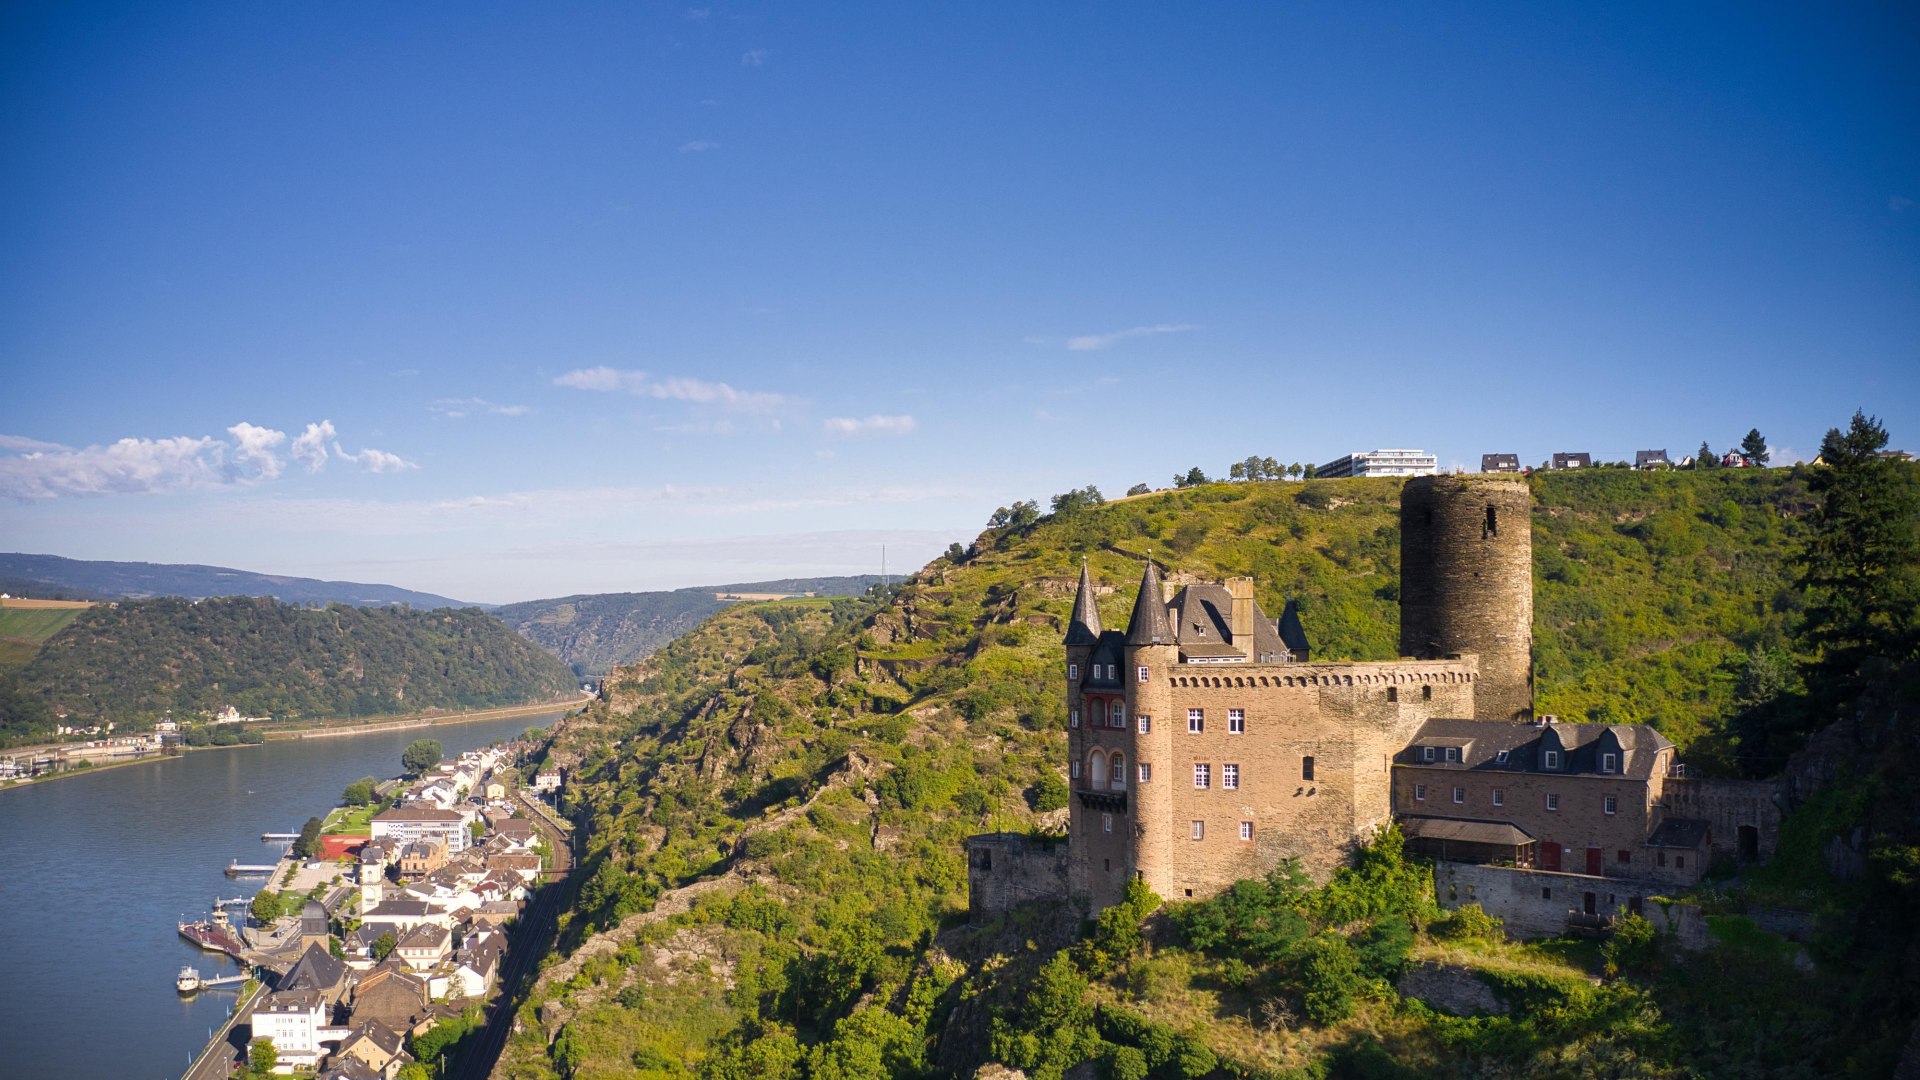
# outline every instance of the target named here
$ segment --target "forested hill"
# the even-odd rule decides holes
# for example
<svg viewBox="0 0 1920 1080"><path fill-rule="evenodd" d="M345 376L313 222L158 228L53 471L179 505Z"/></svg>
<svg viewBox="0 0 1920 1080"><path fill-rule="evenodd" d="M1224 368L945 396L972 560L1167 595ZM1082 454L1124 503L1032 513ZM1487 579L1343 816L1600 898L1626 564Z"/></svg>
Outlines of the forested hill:
<svg viewBox="0 0 1920 1080"><path fill-rule="evenodd" d="M1624 1061L1649 1053L1644 998L1592 992L1581 965L1530 951L1495 958L1560 1030L1543 1034L1524 1024L1470 1031L1404 1011L1378 972L1406 960L1409 934L1348 916L1283 916L1308 932L1331 923L1313 971L1343 971L1370 996L1359 1021L1306 1022L1284 974L1159 944L1151 962L1114 942L1039 966L1081 933L1071 914L1037 912L1019 924L965 931L965 835L1057 826L1066 797L1060 644L1082 555L1110 592L1098 600L1105 625L1124 627L1146 550L1177 576L1251 575L1269 613L1296 597L1317 658L1389 659L1397 646L1397 480L1216 484L1085 507L986 532L964 553L934 561L888 598L755 604L723 612L611 680L611 699L560 726L552 753L573 771L566 807L584 829L588 874L555 965L533 991L502 1074L516 1078L698 1075L714 1078L967 1075L988 1059L1050 1077L1082 1058L1146 1045L1102 1066L1109 1075L1199 1076L1231 1057L1237 1075L1321 1075L1343 1040L1394 1037L1414 1072L1375 1069L1350 1075L1425 1075L1420 1066L1554 1076L1581 1044ZM1736 770L1747 719L1793 681L1789 627L1800 603L1790 568L1813 504L1803 471L1781 469L1654 473L1601 469L1533 478L1539 708L1573 718L1657 724L1700 768ZM1694 988L1699 1000L1675 1004L1674 1025L1815 1007L1776 956L1756 978L1777 994ZM1744 1037L1714 1028L1677 1037L1640 1076L1680 1075ZM1363 891L1389 907L1414 902L1396 853L1381 854ZM1354 901L1322 901L1288 891L1285 903L1332 914ZM1732 997L1743 1003L1702 1019L1692 1005ZM1262 1019L1260 999L1295 1010Z"/></svg>
<svg viewBox="0 0 1920 1080"><path fill-rule="evenodd" d="M233 707L242 713L283 719L333 717L441 708L497 706L563 697L576 685L565 666L476 609L365 608L343 605L311 610L260 598L233 597L194 601L168 598L95 606L53 637L18 675L19 698L38 703L49 713L68 713L70 723L112 719L122 730L143 728L169 710L179 718Z"/></svg>
<svg viewBox="0 0 1920 1080"><path fill-rule="evenodd" d="M388 585L315 579L253 572L218 566L79 560L49 555L0 552L0 590L16 595L46 598L101 599L177 596L193 599L221 596L265 596L291 603L346 603L362 605L406 604L422 608L461 607L460 601Z"/></svg>
<svg viewBox="0 0 1920 1080"><path fill-rule="evenodd" d="M580 675L603 675L617 665L643 658L730 603L721 596L759 597L790 594L826 596L856 595L881 582L878 574L834 577L794 578L664 591L587 594L509 604L492 610L493 614L526 638L553 653Z"/></svg>

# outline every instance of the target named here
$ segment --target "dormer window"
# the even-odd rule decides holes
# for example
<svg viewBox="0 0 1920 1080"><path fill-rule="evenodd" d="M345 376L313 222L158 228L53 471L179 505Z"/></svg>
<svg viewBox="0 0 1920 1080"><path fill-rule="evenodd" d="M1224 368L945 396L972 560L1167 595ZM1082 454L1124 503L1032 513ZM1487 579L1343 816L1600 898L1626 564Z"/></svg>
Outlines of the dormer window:
<svg viewBox="0 0 1920 1080"><path fill-rule="evenodd" d="M1546 750L1543 754L1543 768L1551 770L1559 768L1559 761L1560 755L1558 751L1554 750Z"/></svg>
<svg viewBox="0 0 1920 1080"><path fill-rule="evenodd" d="M1602 755L1602 771L1605 773L1614 773L1618 771L1617 764L1618 759L1616 754L1612 753L1606 753Z"/></svg>
<svg viewBox="0 0 1920 1080"><path fill-rule="evenodd" d="M1445 760L1451 763L1456 763L1460 761L1460 747L1445 747Z"/></svg>
<svg viewBox="0 0 1920 1080"><path fill-rule="evenodd" d="M1496 757L1496 763L1501 764L1506 764L1509 759L1509 751L1502 750L1497 752Z"/></svg>
<svg viewBox="0 0 1920 1080"><path fill-rule="evenodd" d="M1433 762L1436 757L1436 752L1434 747L1430 746L1423 746L1421 749L1422 762Z"/></svg>

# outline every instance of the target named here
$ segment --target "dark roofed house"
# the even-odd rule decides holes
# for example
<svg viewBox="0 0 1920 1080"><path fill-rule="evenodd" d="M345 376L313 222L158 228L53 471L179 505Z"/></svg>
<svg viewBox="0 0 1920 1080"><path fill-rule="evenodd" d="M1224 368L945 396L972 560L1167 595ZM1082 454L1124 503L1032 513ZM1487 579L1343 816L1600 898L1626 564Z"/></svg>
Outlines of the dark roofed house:
<svg viewBox="0 0 1920 1080"><path fill-rule="evenodd" d="M363 976L353 995L351 1022L356 1028L372 1020L398 1032L411 1033L426 1015L429 998L427 984L404 970L398 963L389 960Z"/></svg>
<svg viewBox="0 0 1920 1080"><path fill-rule="evenodd" d="M368 1070L371 1075L384 1078L392 1076L400 1066L411 1060L405 1049L405 1037L398 1031L376 1020L367 1020L356 1026L348 1037L340 1043L330 1065L343 1060L356 1062Z"/></svg>
<svg viewBox="0 0 1920 1080"><path fill-rule="evenodd" d="M1517 473L1522 470L1517 453L1488 453L1481 456L1481 473Z"/></svg>
<svg viewBox="0 0 1920 1080"><path fill-rule="evenodd" d="M1671 467L1672 463L1668 457L1667 451L1663 449L1656 450L1636 450L1634 468L1643 469Z"/></svg>
<svg viewBox="0 0 1920 1080"><path fill-rule="evenodd" d="M352 985L352 974L345 962L333 957L326 946L319 944L310 944L293 967L281 980L278 990L311 990L319 993L328 1006L338 1004L347 994Z"/></svg>
<svg viewBox="0 0 1920 1080"><path fill-rule="evenodd" d="M1555 452L1551 459L1551 468L1556 470L1564 469L1590 467L1593 463L1589 452Z"/></svg>

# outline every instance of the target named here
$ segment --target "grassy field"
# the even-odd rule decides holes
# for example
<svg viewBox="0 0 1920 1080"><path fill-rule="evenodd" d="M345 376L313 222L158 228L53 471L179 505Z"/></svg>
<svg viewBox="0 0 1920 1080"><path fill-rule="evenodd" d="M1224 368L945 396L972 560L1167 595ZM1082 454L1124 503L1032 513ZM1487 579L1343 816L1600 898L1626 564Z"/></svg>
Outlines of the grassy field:
<svg viewBox="0 0 1920 1080"><path fill-rule="evenodd" d="M84 611L87 605L53 606L39 604L20 606L22 602L10 601L0 607L0 667L24 665L36 655L43 643L68 625Z"/></svg>
<svg viewBox="0 0 1920 1080"><path fill-rule="evenodd" d="M369 835L371 830L370 822L378 807L371 806L337 808L329 817L323 830L323 834Z"/></svg>

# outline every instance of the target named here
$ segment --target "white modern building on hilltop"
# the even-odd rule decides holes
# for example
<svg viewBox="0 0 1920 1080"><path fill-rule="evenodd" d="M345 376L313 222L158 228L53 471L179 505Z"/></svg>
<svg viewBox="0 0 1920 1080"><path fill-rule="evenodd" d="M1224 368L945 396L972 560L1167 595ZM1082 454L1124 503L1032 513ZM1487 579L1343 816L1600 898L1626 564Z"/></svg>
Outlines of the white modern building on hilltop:
<svg viewBox="0 0 1920 1080"><path fill-rule="evenodd" d="M1316 477L1331 478L1382 476L1408 477L1437 475L1437 456L1415 449L1378 449L1371 452L1354 452L1316 468Z"/></svg>

